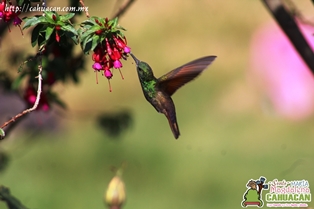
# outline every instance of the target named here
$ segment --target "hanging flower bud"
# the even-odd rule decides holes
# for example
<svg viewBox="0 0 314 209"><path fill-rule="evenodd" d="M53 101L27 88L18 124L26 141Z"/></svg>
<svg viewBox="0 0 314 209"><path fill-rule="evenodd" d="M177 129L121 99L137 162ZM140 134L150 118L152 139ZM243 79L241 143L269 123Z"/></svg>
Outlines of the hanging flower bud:
<svg viewBox="0 0 314 209"><path fill-rule="evenodd" d="M99 45L94 49L94 53L92 55L92 60L101 64L103 64L107 62L106 53L102 46Z"/></svg>
<svg viewBox="0 0 314 209"><path fill-rule="evenodd" d="M98 30L96 31L95 32L96 35L101 35L103 31L102 30Z"/></svg>
<svg viewBox="0 0 314 209"><path fill-rule="evenodd" d="M130 53L131 52L131 48L127 46L125 46L124 49L123 49L125 53Z"/></svg>
<svg viewBox="0 0 314 209"><path fill-rule="evenodd" d="M107 79L111 79L113 76L113 75L109 69L106 69L104 74Z"/></svg>
<svg viewBox="0 0 314 209"><path fill-rule="evenodd" d="M117 69L122 67L122 63L118 60L115 60L113 63L114 68L116 68Z"/></svg>
<svg viewBox="0 0 314 209"><path fill-rule="evenodd" d="M107 190L105 194L105 201L110 207L111 208L120 208L123 203L124 203L126 198L125 187L124 183L120 177L118 176L114 176L116 177L113 177L108 186Z"/></svg>
<svg viewBox="0 0 314 209"><path fill-rule="evenodd" d="M119 51L115 48L114 47L112 54L110 56L112 60L119 60L121 57L121 55Z"/></svg>
<svg viewBox="0 0 314 209"><path fill-rule="evenodd" d="M52 18L55 22L57 19L55 14L53 14L52 17Z"/></svg>
<svg viewBox="0 0 314 209"><path fill-rule="evenodd" d="M123 41L122 39L114 37L114 40L117 46L121 49L126 53L130 53L131 50L130 47L129 48L126 44L126 39Z"/></svg>
<svg viewBox="0 0 314 209"><path fill-rule="evenodd" d="M124 41L119 38L114 37L114 40L117 46L121 49L123 49L126 45Z"/></svg>
<svg viewBox="0 0 314 209"><path fill-rule="evenodd" d="M17 15L15 18L14 16L13 24L16 26L21 24L22 22L22 21Z"/></svg>
<svg viewBox="0 0 314 209"><path fill-rule="evenodd" d="M106 39L106 46L108 55L111 56L112 52L112 50L109 43L108 39Z"/></svg>
<svg viewBox="0 0 314 209"><path fill-rule="evenodd" d="M6 6L4 1L3 0L0 4L0 12L4 12L5 10L5 6Z"/></svg>
<svg viewBox="0 0 314 209"><path fill-rule="evenodd" d="M60 37L57 31L56 30L55 37L56 41L59 42L60 41Z"/></svg>
<svg viewBox="0 0 314 209"><path fill-rule="evenodd" d="M102 67L100 63L96 62L92 65L92 67L93 69L99 71L103 68Z"/></svg>
<svg viewBox="0 0 314 209"><path fill-rule="evenodd" d="M95 22L100 26L102 26L102 22L101 24L98 19L95 19Z"/></svg>

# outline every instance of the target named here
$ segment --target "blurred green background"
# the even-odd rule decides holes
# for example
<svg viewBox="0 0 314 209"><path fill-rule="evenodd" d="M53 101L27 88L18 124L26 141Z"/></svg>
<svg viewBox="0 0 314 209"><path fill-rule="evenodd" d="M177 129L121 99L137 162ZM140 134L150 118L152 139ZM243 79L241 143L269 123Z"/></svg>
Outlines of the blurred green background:
<svg viewBox="0 0 314 209"><path fill-rule="evenodd" d="M181 135L178 141L174 139L165 116L160 114L144 99L137 76L134 63L131 59L125 62L122 71L125 78L123 81L116 71L111 82L113 92L109 93L107 80L103 77L97 85L90 58L81 82L78 86L69 85L60 87L61 96L69 106L69 111L60 117L61 131L54 131L34 137L30 134L15 134L0 143L1 149L9 154L10 160L7 170L0 173L0 183L10 188L13 195L17 197L29 208L55 209L76 208L89 208L98 209L105 208L102 197L107 185L114 174L111 168L120 166L124 161L127 165L123 176L127 191L126 209L148 208L152 209L167 208L241 208L241 204L248 180L257 179L263 175L269 180L278 179L294 180L305 179L309 181L311 187L314 183L314 141L314 118L305 121L291 122L263 111L260 95L248 77L249 50L250 40L254 31L263 23L274 21L260 1L244 0L240 1L228 0L169 1L165 0L155 1L137 0L120 20L120 24L127 29L125 33L133 53L141 60L147 61L153 68L157 77L193 59L207 55L217 55L218 59L198 79L179 90L174 96ZM94 116L102 112L115 112L127 109L133 116L133 125L117 139L111 138L100 130L96 124ZM115 8L115 1L91 1L86 0L85 4L89 6L89 14L97 16L111 16ZM310 1L302 0L296 4L302 13L314 15L313 6ZM6 37L14 49L29 42L27 35L19 44L11 37ZM53 5L65 5L59 1L52 1ZM0 209L6 208L5 204L0 201ZM13 34L19 33L14 27Z"/></svg>

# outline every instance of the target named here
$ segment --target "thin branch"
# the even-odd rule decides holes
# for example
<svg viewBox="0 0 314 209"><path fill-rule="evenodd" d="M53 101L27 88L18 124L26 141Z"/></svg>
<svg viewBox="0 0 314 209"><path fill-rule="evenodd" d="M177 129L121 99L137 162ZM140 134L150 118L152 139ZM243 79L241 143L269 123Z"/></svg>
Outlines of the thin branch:
<svg viewBox="0 0 314 209"><path fill-rule="evenodd" d="M46 6L46 0L43 0L42 4L43 8L46 8L47 4Z"/></svg>
<svg viewBox="0 0 314 209"><path fill-rule="evenodd" d="M309 20L305 17L304 17L300 11L296 6L294 2L291 1L293 0L286 0L286 2L285 2L288 8L289 9L292 16L297 18L297 20L298 20L302 23L314 27L314 22L310 20Z"/></svg>
<svg viewBox="0 0 314 209"><path fill-rule="evenodd" d="M135 0L127 0L129 1L125 2L126 3L122 5L118 10L112 17L112 19L116 17L119 17L123 15L129 8L132 4L133 2L134 4Z"/></svg>
<svg viewBox="0 0 314 209"><path fill-rule="evenodd" d="M86 8L83 0L80 0L79 3L80 3L83 8L84 6L84 11L87 18L90 18L90 16L87 9Z"/></svg>
<svg viewBox="0 0 314 209"><path fill-rule="evenodd" d="M15 122L16 120L24 115L33 111L37 109L39 103L42 90L42 58L40 54L38 57L39 62L38 67L38 74L37 79L38 77L38 88L37 93L36 100L32 108L27 109L20 113L15 116L8 121L3 124L0 128L2 128L2 129L7 126L11 123Z"/></svg>
<svg viewBox="0 0 314 209"><path fill-rule="evenodd" d="M312 72L314 75L314 54L312 50L304 37L295 21L290 14L286 9L283 4L281 0L261 0L272 14L281 28L287 36L295 48L309 68Z"/></svg>
<svg viewBox="0 0 314 209"><path fill-rule="evenodd" d="M6 202L9 209L27 209L19 200L10 194L10 190L7 188L3 186L0 186L0 200Z"/></svg>

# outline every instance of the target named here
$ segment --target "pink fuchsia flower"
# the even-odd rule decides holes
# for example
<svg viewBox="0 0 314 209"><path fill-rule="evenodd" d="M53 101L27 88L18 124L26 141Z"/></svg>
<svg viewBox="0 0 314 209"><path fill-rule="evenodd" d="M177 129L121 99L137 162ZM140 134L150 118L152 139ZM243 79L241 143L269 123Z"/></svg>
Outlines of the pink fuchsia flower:
<svg viewBox="0 0 314 209"><path fill-rule="evenodd" d="M121 53L115 48L114 47L112 54L110 56L111 59L114 60L119 60L121 57Z"/></svg>
<svg viewBox="0 0 314 209"><path fill-rule="evenodd" d="M113 75L110 70L109 68L105 68L105 73L104 74L107 79L108 79L109 91L112 92L111 83L110 85L110 80L113 76Z"/></svg>
<svg viewBox="0 0 314 209"><path fill-rule="evenodd" d="M279 27L278 25L273 22L258 29L253 36L251 44L250 74L255 83L257 83L259 89L269 100L273 108L279 115L288 119L297 120L305 119L314 113L314 78L310 71L289 40ZM313 27L299 23L300 29L310 45L310 46L314 47Z"/></svg>
<svg viewBox="0 0 314 209"><path fill-rule="evenodd" d="M5 10L5 6L6 6L4 1L3 0L0 4L0 12L4 12Z"/></svg>
<svg viewBox="0 0 314 209"><path fill-rule="evenodd" d="M108 39L106 39L106 47L108 55L111 56L112 52L112 50L110 45Z"/></svg>
<svg viewBox="0 0 314 209"><path fill-rule="evenodd" d="M117 69L122 67L122 63L118 60L115 60L113 63L114 68L116 68Z"/></svg>
<svg viewBox="0 0 314 209"><path fill-rule="evenodd" d="M124 79L122 74L120 70L123 66L121 61L122 57L123 59L127 59L127 55L126 54L130 52L130 48L126 44L126 39L120 37L113 33L107 37L100 43L96 46L92 55L92 61L93 59L94 63L92 66L95 71L96 69L96 80L97 84L98 82L97 72L101 70L102 70L104 76L108 79L110 91L111 91L110 81L109 81L112 77L113 76L112 72L112 68L119 69L122 79Z"/></svg>
<svg viewBox="0 0 314 209"><path fill-rule="evenodd" d="M28 103L33 104L35 103L36 99L36 95L29 95L27 99Z"/></svg>
<svg viewBox="0 0 314 209"><path fill-rule="evenodd" d="M124 49L123 49L125 53L130 53L131 52L131 48L127 46L125 46Z"/></svg>
<svg viewBox="0 0 314 209"><path fill-rule="evenodd" d="M92 60L99 63L103 63L107 62L106 53L105 49L103 48L106 48L100 45L98 45L94 50L94 52L92 56Z"/></svg>
<svg viewBox="0 0 314 209"><path fill-rule="evenodd" d="M48 104L49 103L44 103L41 108L43 111L48 111L50 108Z"/></svg>
<svg viewBox="0 0 314 209"><path fill-rule="evenodd" d="M22 22L22 21L17 15L15 18L14 16L13 24L16 26L21 24Z"/></svg>
<svg viewBox="0 0 314 209"><path fill-rule="evenodd" d="M130 47L128 47L126 43L126 39L124 40L123 40L120 38L118 38L114 37L115 44L119 47L118 48L122 50L126 53L130 53L131 49L130 51Z"/></svg>
<svg viewBox="0 0 314 209"><path fill-rule="evenodd" d="M49 72L48 71L47 76L44 80L43 82L46 84L50 85L50 86L54 84L56 81L55 74L51 72Z"/></svg>
<svg viewBox="0 0 314 209"><path fill-rule="evenodd" d="M58 43L60 41L60 37L57 31L55 33L55 38Z"/></svg>
<svg viewBox="0 0 314 209"><path fill-rule="evenodd" d="M34 104L36 100L36 91L33 86L29 85L28 85L25 92L24 98L26 101L27 102L28 102L30 106Z"/></svg>
<svg viewBox="0 0 314 209"><path fill-rule="evenodd" d="M107 79L111 79L113 76L113 75L109 69L106 69L104 74Z"/></svg>
<svg viewBox="0 0 314 209"><path fill-rule="evenodd" d="M100 63L96 62L92 65L92 67L93 69L99 71L102 69L102 65Z"/></svg>
<svg viewBox="0 0 314 209"><path fill-rule="evenodd" d="M98 76L97 72L103 69L103 67L100 63L96 62L92 65L92 67L96 72L96 82L98 85Z"/></svg>

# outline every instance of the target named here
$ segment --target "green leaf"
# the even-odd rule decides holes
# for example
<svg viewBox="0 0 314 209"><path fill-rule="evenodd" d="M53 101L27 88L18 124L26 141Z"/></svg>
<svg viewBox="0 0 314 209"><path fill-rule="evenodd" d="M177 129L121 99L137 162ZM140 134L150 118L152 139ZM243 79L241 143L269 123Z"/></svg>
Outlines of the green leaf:
<svg viewBox="0 0 314 209"><path fill-rule="evenodd" d="M60 20L60 16L57 12L53 12L56 16L56 21L59 21Z"/></svg>
<svg viewBox="0 0 314 209"><path fill-rule="evenodd" d="M75 44L78 44L78 36L74 34L73 33L68 31L64 31L64 33L65 35L73 40Z"/></svg>
<svg viewBox="0 0 314 209"><path fill-rule="evenodd" d="M45 31L45 37L46 41L48 41L55 28L50 26L48 26Z"/></svg>
<svg viewBox="0 0 314 209"><path fill-rule="evenodd" d="M89 19L84 21L79 25L93 25L97 24L93 18L91 18Z"/></svg>
<svg viewBox="0 0 314 209"><path fill-rule="evenodd" d="M60 16L60 21L63 21L64 22L72 18L75 14L76 13L68 13L68 14Z"/></svg>
<svg viewBox="0 0 314 209"><path fill-rule="evenodd" d="M42 12L44 12L44 16L50 16L48 17L52 19L52 14L55 12L46 10L44 11Z"/></svg>
<svg viewBox="0 0 314 209"><path fill-rule="evenodd" d="M116 32L116 36L120 37L122 39L125 37L123 33L121 31L117 30Z"/></svg>
<svg viewBox="0 0 314 209"><path fill-rule="evenodd" d="M94 32L101 29L102 28L98 25L95 25L93 26L88 30L83 33L81 37L82 42L86 37L87 37L91 35L92 33L96 33Z"/></svg>
<svg viewBox="0 0 314 209"><path fill-rule="evenodd" d="M82 28L78 28L77 31L78 35L81 36L83 32Z"/></svg>
<svg viewBox="0 0 314 209"><path fill-rule="evenodd" d="M115 28L118 24L118 17L114 18L114 19L109 21L108 24L110 26L113 28Z"/></svg>
<svg viewBox="0 0 314 209"><path fill-rule="evenodd" d="M49 93L48 91L48 96L52 102L56 103L56 104L65 109L67 108L65 103L59 98L58 94L55 93L50 91Z"/></svg>
<svg viewBox="0 0 314 209"><path fill-rule="evenodd" d="M64 25L66 26L62 26L61 29L61 30L66 31L72 32L73 34L78 35L77 31L75 29L72 25Z"/></svg>
<svg viewBox="0 0 314 209"><path fill-rule="evenodd" d="M84 31L84 32L89 30L90 28L94 26L95 25L86 25L88 24L84 25L83 27L81 26L82 31Z"/></svg>
<svg viewBox="0 0 314 209"><path fill-rule="evenodd" d="M116 28L120 30L122 30L126 31L126 29L119 25L116 27Z"/></svg>
<svg viewBox="0 0 314 209"><path fill-rule="evenodd" d="M103 18L97 18L100 24L101 23L104 27L105 23L105 19ZM97 22L96 24L98 25Z"/></svg>
<svg viewBox="0 0 314 209"><path fill-rule="evenodd" d="M59 25L60 27L68 25L64 22L60 21L59 21L55 23L55 25Z"/></svg>
<svg viewBox="0 0 314 209"><path fill-rule="evenodd" d="M62 108L64 109L68 109L67 108L66 104L62 101L61 100L57 100L54 102Z"/></svg>
<svg viewBox="0 0 314 209"><path fill-rule="evenodd" d="M45 25L39 24L33 29L31 37L31 44L33 48L36 44L41 31L44 26Z"/></svg>
<svg viewBox="0 0 314 209"><path fill-rule="evenodd" d="M11 89L12 88L14 90L18 89L18 88L20 85L23 79L26 75L26 73L22 73L13 81Z"/></svg>
<svg viewBox="0 0 314 209"><path fill-rule="evenodd" d="M37 17L33 17L31 18L26 18L25 21L26 19L24 26L23 25L23 30L30 27L31 26L38 24L40 21L41 20Z"/></svg>
<svg viewBox="0 0 314 209"><path fill-rule="evenodd" d="M86 38L83 43L82 47L84 54L88 54L92 47L92 37L88 37L90 38Z"/></svg>
<svg viewBox="0 0 314 209"><path fill-rule="evenodd" d="M37 43L39 47L40 48L45 45L46 45L47 41L46 40L43 36L42 34L39 34Z"/></svg>
<svg viewBox="0 0 314 209"><path fill-rule="evenodd" d="M5 135L5 134L4 130L0 128L0 140L4 139Z"/></svg>
<svg viewBox="0 0 314 209"><path fill-rule="evenodd" d="M90 37L94 32L92 31L86 31L84 32L83 32L81 36L81 40L82 42L86 39Z"/></svg>
<svg viewBox="0 0 314 209"><path fill-rule="evenodd" d="M114 20L113 25L113 27L116 27L118 24L118 18L117 16Z"/></svg>
<svg viewBox="0 0 314 209"><path fill-rule="evenodd" d="M36 25L40 23L44 24L47 23L48 23L45 18L46 17L41 16L39 17L27 18L24 20L30 21L30 23L28 23L26 22L23 28L24 29L28 28L28 27ZM35 18L36 18L38 19L36 20Z"/></svg>
<svg viewBox="0 0 314 209"><path fill-rule="evenodd" d="M105 40L106 36L101 36L99 42L100 43L101 43Z"/></svg>
<svg viewBox="0 0 314 209"><path fill-rule="evenodd" d="M20 73L23 69L24 65L26 62L25 60L19 67L18 69L18 73Z"/></svg>
<svg viewBox="0 0 314 209"><path fill-rule="evenodd" d="M20 9L22 9L22 12L26 12L27 9L31 7L31 0L17 0L17 5L21 7Z"/></svg>
<svg viewBox="0 0 314 209"><path fill-rule="evenodd" d="M44 11L45 16L42 16L45 18L46 22L50 23L51 24L55 25L58 20L59 22L60 17L59 19L59 15L55 12L48 11ZM56 17L56 21L54 21L52 17L53 13Z"/></svg>
<svg viewBox="0 0 314 209"><path fill-rule="evenodd" d="M21 6L22 4L23 2L24 4L24 0L17 0L17 5Z"/></svg>
<svg viewBox="0 0 314 209"><path fill-rule="evenodd" d="M94 50L96 47L100 42L100 36L96 35L95 34L92 38L92 43L91 50Z"/></svg>
<svg viewBox="0 0 314 209"><path fill-rule="evenodd" d="M64 109L67 109L67 107L65 103L61 100L58 98L57 97L54 101L55 103Z"/></svg>

